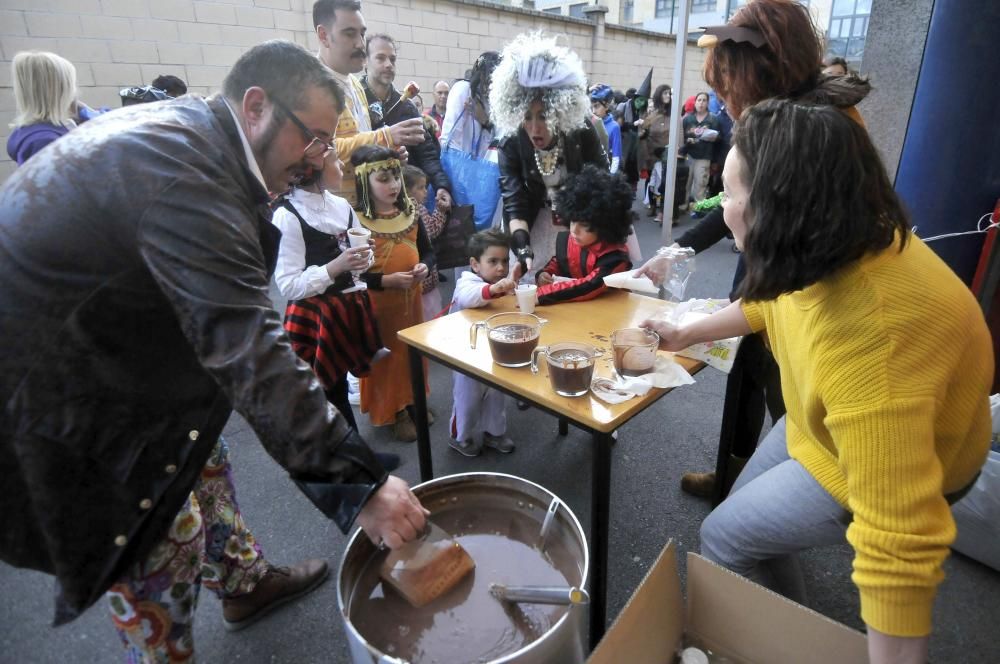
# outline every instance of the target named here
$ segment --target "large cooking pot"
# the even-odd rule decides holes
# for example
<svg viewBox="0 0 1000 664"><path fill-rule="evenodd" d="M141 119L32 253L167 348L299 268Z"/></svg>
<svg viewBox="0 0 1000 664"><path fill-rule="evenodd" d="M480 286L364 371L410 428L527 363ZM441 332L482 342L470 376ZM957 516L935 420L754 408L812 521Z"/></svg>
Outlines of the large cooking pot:
<svg viewBox="0 0 1000 664"><path fill-rule="evenodd" d="M435 479L414 487L413 491L431 513L431 519L451 532L476 557L472 544L478 527L493 528L484 521L474 526L482 514L502 515L501 522L512 524L505 534L519 547L527 545L536 551L542 551L571 586L584 588L589 568L588 548L583 531L574 514L553 494L539 485L514 476L495 473L463 473ZM476 628L463 633L469 662L489 662L493 664L582 664L586 657L585 627L588 608L585 604L558 608L558 619L535 621L533 612L544 610L538 605L517 605L504 609L531 618L528 622L540 625L533 640L497 656L482 657L482 652L489 652L495 643L480 643L481 633ZM382 652L364 637L363 614L358 608L382 592L377 586L373 592L372 572L382 555L359 529L348 543L338 573L338 603L344 622L352 663L357 664L403 664L412 660L400 659L400 653ZM475 600L469 588L481 589L480 582L488 582L489 567L481 554L474 574L445 598L445 605L430 605L437 613L411 625L395 624L400 618L390 610L374 613L379 622L410 635L411 630L423 630L448 619L454 606ZM435 660L429 657L412 659L428 664ZM461 664L457 660L439 664Z"/></svg>

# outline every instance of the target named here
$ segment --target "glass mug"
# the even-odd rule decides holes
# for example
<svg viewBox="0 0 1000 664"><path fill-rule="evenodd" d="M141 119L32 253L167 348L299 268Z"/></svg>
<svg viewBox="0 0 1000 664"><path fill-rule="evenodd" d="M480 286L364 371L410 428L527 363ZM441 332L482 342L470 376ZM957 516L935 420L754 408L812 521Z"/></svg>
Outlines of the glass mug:
<svg viewBox="0 0 1000 664"><path fill-rule="evenodd" d="M611 342L613 353L614 367L619 376L624 377L640 376L654 371L659 343L659 335L652 331L640 328L626 328L613 331L611 338Z"/></svg>
<svg viewBox="0 0 1000 664"><path fill-rule="evenodd" d="M592 345L572 342L564 342L534 349L531 355L531 369L533 373L539 373L538 358L542 353L546 356L549 377L552 388L558 395L566 397L577 397L585 395L589 392L593 377L596 359L603 354Z"/></svg>
<svg viewBox="0 0 1000 664"><path fill-rule="evenodd" d="M494 363L506 367L522 367L530 364L532 352L538 345L541 325L545 322L534 314L508 313L494 314L483 321L474 323L470 329L470 347L476 349L478 330L482 328L486 330L491 353Z"/></svg>

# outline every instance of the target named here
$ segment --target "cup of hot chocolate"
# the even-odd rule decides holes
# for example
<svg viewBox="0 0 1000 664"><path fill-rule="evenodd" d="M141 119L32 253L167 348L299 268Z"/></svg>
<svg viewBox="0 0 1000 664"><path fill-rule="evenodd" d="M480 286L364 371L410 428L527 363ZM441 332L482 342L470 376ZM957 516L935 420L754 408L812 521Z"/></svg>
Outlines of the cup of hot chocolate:
<svg viewBox="0 0 1000 664"><path fill-rule="evenodd" d="M602 353L592 345L572 342L562 342L534 349L531 356L531 371L538 374L538 356L545 354L547 362L548 373L553 390L561 396L570 397L584 396L589 392L594 371L596 358Z"/></svg>
<svg viewBox="0 0 1000 664"><path fill-rule="evenodd" d="M538 346L542 319L530 314L505 312L493 315L485 320L473 324L470 329L470 347L476 349L479 328L486 331L492 357L496 364L507 367L522 367L530 364L532 351Z"/></svg>
<svg viewBox="0 0 1000 664"><path fill-rule="evenodd" d="M649 373L654 370L659 342L659 336L653 331L640 328L626 328L617 330L612 333L611 340L615 370L619 376L626 377L640 376Z"/></svg>
<svg viewBox="0 0 1000 664"><path fill-rule="evenodd" d="M363 227L350 227L347 232L348 241L351 248L363 247L368 248L371 235L371 231ZM373 255L370 249L367 253L368 261L368 267L371 267ZM354 271L356 277L361 271Z"/></svg>
<svg viewBox="0 0 1000 664"><path fill-rule="evenodd" d="M365 246L368 246L371 235L371 231L362 227L350 227L347 232L349 244L353 248Z"/></svg>

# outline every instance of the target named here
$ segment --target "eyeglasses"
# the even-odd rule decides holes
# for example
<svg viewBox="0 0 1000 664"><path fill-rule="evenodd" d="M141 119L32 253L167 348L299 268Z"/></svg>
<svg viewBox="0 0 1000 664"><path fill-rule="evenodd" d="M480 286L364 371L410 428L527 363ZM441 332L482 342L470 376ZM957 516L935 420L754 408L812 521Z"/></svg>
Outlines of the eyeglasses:
<svg viewBox="0 0 1000 664"><path fill-rule="evenodd" d="M317 136L298 118L294 112L278 99L273 99L274 104L296 125L306 138L310 140L303 152L304 156L310 158L321 157L326 158L331 152L336 153L336 146L331 142L325 140Z"/></svg>

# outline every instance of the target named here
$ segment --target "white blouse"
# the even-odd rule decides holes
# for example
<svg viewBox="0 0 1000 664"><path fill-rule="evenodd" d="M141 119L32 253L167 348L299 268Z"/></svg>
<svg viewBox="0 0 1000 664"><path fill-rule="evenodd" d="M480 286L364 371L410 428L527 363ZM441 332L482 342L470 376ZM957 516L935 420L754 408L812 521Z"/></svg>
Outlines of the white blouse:
<svg viewBox="0 0 1000 664"><path fill-rule="evenodd" d="M301 227L295 215L279 206L273 213L272 222L282 233L274 277L279 290L287 300L299 300L323 293L334 283L324 266L305 266L306 249ZM358 226L359 222L348 201L327 192L320 194L295 188L288 199L310 227L327 234L336 236L342 250L349 246L346 234L348 228Z"/></svg>
<svg viewBox="0 0 1000 664"><path fill-rule="evenodd" d="M469 154L475 159L481 159L486 156L493 138L492 131L483 128L475 118L475 114L470 104L471 92L468 81L460 80L455 83L450 90L439 142L443 151L447 146Z"/></svg>

